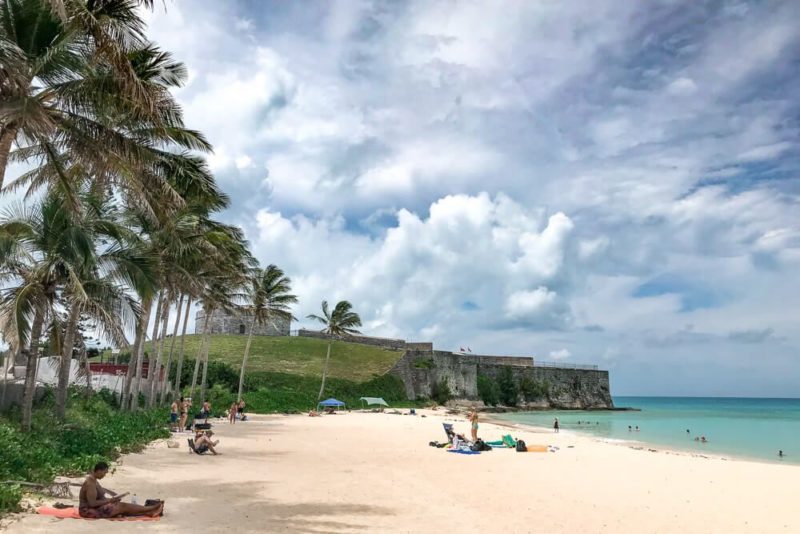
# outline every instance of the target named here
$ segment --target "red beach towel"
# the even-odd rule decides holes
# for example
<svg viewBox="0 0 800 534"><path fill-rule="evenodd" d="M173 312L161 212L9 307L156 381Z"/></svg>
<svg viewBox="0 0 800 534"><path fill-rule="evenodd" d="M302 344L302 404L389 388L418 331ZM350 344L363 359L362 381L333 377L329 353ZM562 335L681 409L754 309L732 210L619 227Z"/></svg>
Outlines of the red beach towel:
<svg viewBox="0 0 800 534"><path fill-rule="evenodd" d="M81 517L77 507L59 509L47 506L36 507L36 512L41 515L51 516L62 519L72 519L95 520ZM107 519L113 521L158 521L161 517L139 516L133 516L131 517L121 517Z"/></svg>

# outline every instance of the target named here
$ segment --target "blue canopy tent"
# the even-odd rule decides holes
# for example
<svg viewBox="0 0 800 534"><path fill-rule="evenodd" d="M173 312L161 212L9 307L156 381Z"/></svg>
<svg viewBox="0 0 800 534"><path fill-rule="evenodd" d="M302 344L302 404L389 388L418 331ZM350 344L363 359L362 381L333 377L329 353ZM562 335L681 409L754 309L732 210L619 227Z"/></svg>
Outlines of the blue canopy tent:
<svg viewBox="0 0 800 534"><path fill-rule="evenodd" d="M317 410L320 411L320 407L325 408L332 408L336 409L345 407L345 403L334 398L330 398L323 401L319 402L317 406Z"/></svg>

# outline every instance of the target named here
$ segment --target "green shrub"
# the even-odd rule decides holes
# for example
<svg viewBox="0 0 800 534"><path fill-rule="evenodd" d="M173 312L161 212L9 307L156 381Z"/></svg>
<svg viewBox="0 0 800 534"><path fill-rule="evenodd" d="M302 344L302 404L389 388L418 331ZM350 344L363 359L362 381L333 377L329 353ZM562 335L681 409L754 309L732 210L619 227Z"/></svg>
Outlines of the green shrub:
<svg viewBox="0 0 800 534"><path fill-rule="evenodd" d="M477 388L479 396L485 405L490 406L497 406L500 402L500 393L498 384L492 377L485 375L478 375L477 380Z"/></svg>
<svg viewBox="0 0 800 534"><path fill-rule="evenodd" d="M9 484L0 484L0 514L19 511L20 507L19 506L22 496L22 492L19 485Z"/></svg>
<svg viewBox="0 0 800 534"><path fill-rule="evenodd" d="M499 390L499 394L501 403L506 406L516 406L518 402L518 390L517 385L514 379L513 372L511 367L503 366L500 371L497 379L497 383Z"/></svg>
<svg viewBox="0 0 800 534"><path fill-rule="evenodd" d="M448 401L454 397L448 383L444 378L439 378L441 379L434 384L432 390L431 398L439 404L444 405Z"/></svg>
<svg viewBox="0 0 800 534"><path fill-rule="evenodd" d="M422 359L418 359L413 362L413 367L420 369L430 369L434 368L434 362L432 358L424 358Z"/></svg>
<svg viewBox="0 0 800 534"><path fill-rule="evenodd" d="M548 396L549 390L549 386L547 382L538 382L526 375L520 380L519 390L522 396L525 401L533 401L545 398Z"/></svg>
<svg viewBox="0 0 800 534"><path fill-rule="evenodd" d="M31 433L19 432L19 417L17 412L7 414L5 418L0 418L0 441L2 448L0 455L0 481L13 480L48 483L57 475L76 475L87 473L96 462L113 460L121 453L141 450L148 443L156 439L170 436L166 428L167 414L163 409L148 411L120 412L115 408L113 395L99 394L87 399L78 390L70 390L66 424L61 424L53 417L53 401L48 397L37 405L33 413ZM0 487L0 502L13 502L5 488Z"/></svg>

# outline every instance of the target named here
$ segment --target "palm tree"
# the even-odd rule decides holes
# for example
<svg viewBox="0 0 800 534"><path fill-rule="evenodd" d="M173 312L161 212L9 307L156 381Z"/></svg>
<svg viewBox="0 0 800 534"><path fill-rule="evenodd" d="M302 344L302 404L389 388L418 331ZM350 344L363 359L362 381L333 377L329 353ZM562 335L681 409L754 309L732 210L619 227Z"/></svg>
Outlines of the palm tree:
<svg viewBox="0 0 800 534"><path fill-rule="evenodd" d="M142 198L152 177L135 168L133 162L151 162L160 157L157 145L176 144L188 149L210 150L208 143L197 133L183 129L180 109L168 89L182 85L186 79L186 68L145 41L142 23L133 1L33 0L4 0L0 15L0 188L2 184L12 144L22 139L30 143L17 151L14 157L23 161L35 157L52 161L51 174L57 174L58 161L66 157L90 159L95 163L90 174L100 180L107 180L108 169L114 166L128 170L117 185ZM22 186L38 177L41 183L40 173L33 173L17 185Z"/></svg>
<svg viewBox="0 0 800 534"><path fill-rule="evenodd" d="M241 399L242 397L246 366L249 355L253 333L256 324L263 325L272 322L276 319L290 320L294 319L289 310L290 304L297 303L297 297L291 293L291 279L285 276L283 270L272 264L265 269L256 269L249 279L248 298L250 304L245 308L252 317L245 349L240 374L237 399Z"/></svg>
<svg viewBox="0 0 800 534"><path fill-rule="evenodd" d="M126 242L135 237L114 221L115 211L113 203L96 197L85 191L81 194L82 211L74 214L66 205L62 196L55 191L30 209L9 209L0 219L0 240L6 250L24 251L24 262L7 262L6 266L15 268L18 285L13 283L7 289L9 298L4 299L4 306L19 305L19 298L35 298L41 308L37 313L52 320L50 331L55 332L61 357L58 388L56 394L56 415L62 420L65 413L70 362L75 342L75 330L82 314L87 314L97 321L103 332L116 341L124 340L123 326L138 313L138 308L124 292L123 285L133 288L150 276L146 260L131 256ZM11 307L5 316L13 324L20 324L19 314ZM66 325L61 320L60 309L66 309ZM32 397L26 397L24 411L28 410ZM96 248L99 242L105 243L101 251Z"/></svg>
<svg viewBox="0 0 800 534"><path fill-rule="evenodd" d="M355 328L361 326L361 320L358 314L352 311L352 305L347 301L341 301L337 303L332 313L329 310L327 301L322 301L322 316L312 314L307 316L308 319L316 320L326 326L322 331L328 335L328 341L327 352L322 377L321 387L318 396L319 401L322 397L328 372L332 341L337 337L341 337L348 334L356 334L360 332Z"/></svg>

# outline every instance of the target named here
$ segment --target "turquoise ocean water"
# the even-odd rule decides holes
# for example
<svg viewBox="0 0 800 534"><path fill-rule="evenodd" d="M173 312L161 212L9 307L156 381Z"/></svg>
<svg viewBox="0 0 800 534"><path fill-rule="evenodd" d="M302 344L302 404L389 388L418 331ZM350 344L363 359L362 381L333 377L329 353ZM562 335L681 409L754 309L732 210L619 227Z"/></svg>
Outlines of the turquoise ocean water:
<svg viewBox="0 0 800 534"><path fill-rule="evenodd" d="M618 440L629 440L681 450L714 455L800 464L800 399L731 398L647 397L614 397L615 406L638 408L642 411L556 411L497 414L501 418L512 422L552 428L553 418L558 416L562 429ZM708 443L695 442L694 437L706 436ZM783 450L786 457L779 459L778 450ZM629 432L628 425L641 430Z"/></svg>

